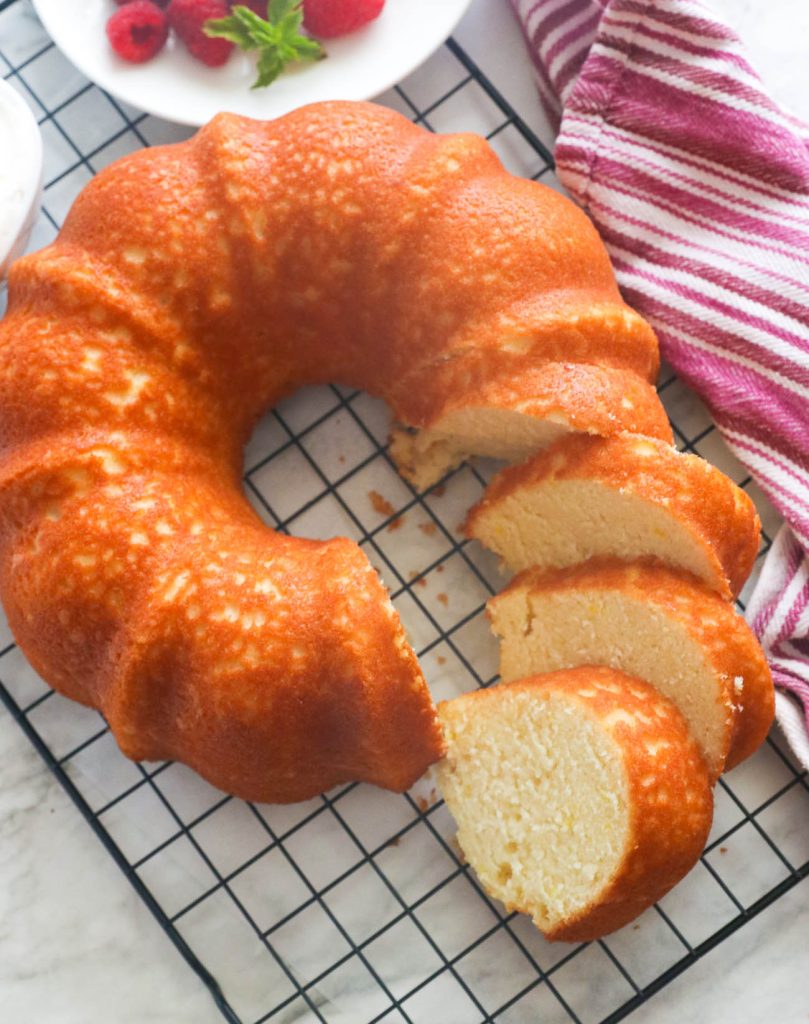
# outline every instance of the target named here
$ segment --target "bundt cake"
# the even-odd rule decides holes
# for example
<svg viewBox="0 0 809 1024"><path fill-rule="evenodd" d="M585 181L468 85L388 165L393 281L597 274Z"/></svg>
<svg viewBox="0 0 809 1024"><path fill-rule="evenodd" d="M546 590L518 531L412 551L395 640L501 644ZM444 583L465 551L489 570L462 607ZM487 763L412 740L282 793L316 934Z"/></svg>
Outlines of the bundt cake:
<svg viewBox="0 0 809 1024"><path fill-rule="evenodd" d="M459 845L486 890L510 909L526 912L549 939L581 941L597 938L629 922L661 897L698 861L711 824L712 794L707 769L678 709L646 682L603 667L586 667L533 677L464 695L438 707L448 751L437 772L440 790L457 823Z"/></svg>
<svg viewBox="0 0 809 1024"><path fill-rule="evenodd" d="M103 171L81 192L54 244L12 266L8 312L0 327L0 589L14 635L36 669L56 689L103 712L123 750L133 758L180 758L229 793L261 801L297 801L352 778L402 790L443 752L440 731L423 677L382 586L357 546L343 538L319 543L279 536L261 525L239 488L241 450L261 412L305 384L333 381L365 389L387 401L402 427L393 449L411 479L428 483L471 452L519 458L566 432L638 432L668 440L671 432L651 384L659 362L653 332L619 297L606 252L586 216L552 189L508 175L484 140L470 135L434 136L389 110L368 104L332 103L307 107L270 123L221 114L187 143L136 152Z"/></svg>
<svg viewBox="0 0 809 1024"><path fill-rule="evenodd" d="M603 559L560 570L528 570L514 578L509 587L488 602L494 632L501 638L501 676L505 682L537 673L586 665L607 665L648 681L678 706L703 753L713 778L748 757L763 742L774 715L774 691L769 669L760 646L744 620L730 605L691 574L658 565Z"/></svg>
<svg viewBox="0 0 809 1024"><path fill-rule="evenodd" d="M683 454L663 441L626 434L607 437L570 434L522 465L506 468L491 481L482 500L469 512L464 531L499 555L510 570L521 571L530 567L562 568L600 556L613 556L626 561L650 557L691 572L726 599L737 595L749 575L758 552L760 524L752 499L717 468L695 455Z"/></svg>

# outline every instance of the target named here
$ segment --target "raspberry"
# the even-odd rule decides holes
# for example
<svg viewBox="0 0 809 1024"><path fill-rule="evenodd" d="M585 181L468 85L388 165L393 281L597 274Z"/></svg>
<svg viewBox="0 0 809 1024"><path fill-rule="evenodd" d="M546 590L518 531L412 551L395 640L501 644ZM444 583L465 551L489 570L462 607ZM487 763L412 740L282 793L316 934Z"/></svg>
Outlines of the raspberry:
<svg viewBox="0 0 809 1024"><path fill-rule="evenodd" d="M303 0L304 26L311 35L324 39L338 37L354 31L377 17L383 9L385 0Z"/></svg>
<svg viewBox="0 0 809 1024"><path fill-rule="evenodd" d="M193 56L209 67L221 66L227 61L234 47L230 41L220 38L208 38L203 31L205 21L227 17L231 11L226 0L172 0L167 11L169 23Z"/></svg>
<svg viewBox="0 0 809 1024"><path fill-rule="evenodd" d="M133 63L142 63L154 57L164 47L168 34L168 23L165 13L151 0L130 0L109 18L106 28L108 39L115 53L123 59Z"/></svg>

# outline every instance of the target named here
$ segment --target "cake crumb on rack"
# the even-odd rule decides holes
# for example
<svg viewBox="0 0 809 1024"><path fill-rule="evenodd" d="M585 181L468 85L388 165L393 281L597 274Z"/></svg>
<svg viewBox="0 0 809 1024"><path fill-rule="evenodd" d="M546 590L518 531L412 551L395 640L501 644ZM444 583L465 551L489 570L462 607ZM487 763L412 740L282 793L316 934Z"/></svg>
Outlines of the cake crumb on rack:
<svg viewBox="0 0 809 1024"><path fill-rule="evenodd" d="M375 512L386 517L394 514L395 510L394 505L376 490L370 490L367 496Z"/></svg>
<svg viewBox="0 0 809 1024"><path fill-rule="evenodd" d="M467 862L466 857L455 835L449 838L449 845L452 851L461 865L465 865Z"/></svg>

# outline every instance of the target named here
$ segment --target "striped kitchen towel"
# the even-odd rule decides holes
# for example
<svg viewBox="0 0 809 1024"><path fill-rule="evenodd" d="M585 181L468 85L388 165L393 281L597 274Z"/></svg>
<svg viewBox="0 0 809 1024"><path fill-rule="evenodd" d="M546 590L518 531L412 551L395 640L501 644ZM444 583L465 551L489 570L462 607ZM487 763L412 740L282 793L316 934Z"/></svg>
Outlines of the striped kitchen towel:
<svg viewBox="0 0 809 1024"><path fill-rule="evenodd" d="M527 38L543 103L559 130L555 154L560 180L592 217L609 249L625 298L654 324L666 360L706 402L724 438L784 518L746 612L767 653L777 683L777 716L797 756L809 769L809 129L769 100L737 37L699 0L512 0Z"/></svg>

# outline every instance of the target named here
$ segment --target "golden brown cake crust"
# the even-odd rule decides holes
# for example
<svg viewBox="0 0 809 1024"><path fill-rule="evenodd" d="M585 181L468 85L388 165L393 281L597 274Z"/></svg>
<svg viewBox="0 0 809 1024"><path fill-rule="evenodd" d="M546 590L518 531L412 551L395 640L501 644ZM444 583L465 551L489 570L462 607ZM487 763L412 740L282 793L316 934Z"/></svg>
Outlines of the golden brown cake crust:
<svg viewBox="0 0 809 1024"><path fill-rule="evenodd" d="M725 598L737 595L749 575L758 552L760 521L752 500L718 469L700 457L680 453L660 439L625 434L607 438L572 434L563 438L524 464L506 468L491 481L481 502L470 510L465 527L467 535L476 536L476 520L496 510L498 504L511 495L543 483L560 480L596 480L608 487L662 506L690 531L712 569L715 589Z"/></svg>
<svg viewBox="0 0 809 1024"><path fill-rule="evenodd" d="M774 717L774 690L770 670L760 645L744 619L722 598L690 573L641 561L628 564L615 559L594 559L581 565L559 570L528 570L518 575L503 592L489 601L492 608L502 596L524 589L530 592L593 591L605 590L618 592L639 603L659 608L668 617L682 624L704 653L725 688L725 705L733 711L734 723L724 769L729 770L752 754L765 739Z"/></svg>
<svg viewBox="0 0 809 1024"><path fill-rule="evenodd" d="M230 433L245 434L268 404L305 383L346 382L386 398L398 419L419 427L437 406L499 371L512 378L543 361L583 362L624 369L631 378L652 381L658 369L657 342L649 325L622 302L604 246L586 215L552 189L509 175L483 139L472 135L433 135L392 111L369 104L325 103L303 108L275 121L259 122L222 113L188 142L136 152L101 172L82 190L55 245L16 263L11 274L10 315L25 320L33 313L75 312L83 329L123 332L139 353L155 353L176 377L193 381L225 414ZM156 381L148 385L136 410L140 415L162 395ZM459 391L439 370L446 362L458 370ZM101 364L102 379L108 374L109 340Z"/></svg>
<svg viewBox="0 0 809 1024"><path fill-rule="evenodd" d="M136 759L180 758L227 792L260 802L287 802L307 798L341 783L359 779L398 790L406 789L443 750L428 691L383 586L357 546L348 540L304 541L268 533L242 495L237 480L189 450L164 443L156 453L150 438L133 434L113 448L99 441L80 450L52 452L45 471L41 465L5 484L0 559L10 625L37 671L60 692L104 712L123 752Z"/></svg>

